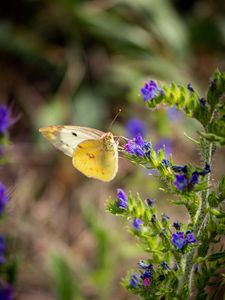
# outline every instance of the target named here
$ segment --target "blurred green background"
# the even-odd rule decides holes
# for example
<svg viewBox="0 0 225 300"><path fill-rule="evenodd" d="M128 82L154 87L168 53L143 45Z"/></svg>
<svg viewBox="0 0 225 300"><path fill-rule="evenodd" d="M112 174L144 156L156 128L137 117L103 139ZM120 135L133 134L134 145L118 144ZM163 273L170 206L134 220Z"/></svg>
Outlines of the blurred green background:
<svg viewBox="0 0 225 300"><path fill-rule="evenodd" d="M2 230L11 236L8 253L9 257L17 256L19 268L15 289L16 300L70 300L74 299L113 300L137 299L121 287L120 280L129 268L135 268L137 260L145 258L143 250L138 247L134 238L130 238L124 223L105 212L106 199L110 196L115 196L117 186L135 192L139 191L142 197L155 198L161 210L170 214L172 222L178 218L184 220L186 215L182 207L174 210L159 190L158 180L143 169L138 168L121 158L118 176L111 182L106 184L86 178L72 167L70 159L51 147L38 133L38 127L59 124L72 124L92 127L107 131L112 120L121 107L122 111L112 128L113 134L127 136L126 123L134 117L145 122L149 138L156 144L165 141L167 149L171 149L176 163L200 162L196 147L183 135L184 131L193 137L199 125L183 116L162 110L151 112L146 110L138 92L145 80L153 79L184 84L191 82L200 93L206 88L211 74L216 67L225 70L225 2L221 0L154 0L101 0L95 1L55 0L2 0L0 12L0 99L10 106L14 117L20 116L19 120L10 130L12 144L9 148L11 163L0 170L3 182L10 186L11 201L7 209L7 217ZM219 165L213 176L215 183L218 176L223 173L224 151L219 151L215 160Z"/></svg>

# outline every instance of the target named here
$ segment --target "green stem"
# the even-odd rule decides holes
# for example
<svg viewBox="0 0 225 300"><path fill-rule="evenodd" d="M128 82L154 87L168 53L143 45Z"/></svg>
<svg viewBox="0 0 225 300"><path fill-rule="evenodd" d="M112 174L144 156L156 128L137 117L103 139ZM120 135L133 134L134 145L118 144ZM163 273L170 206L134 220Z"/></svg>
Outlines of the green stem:
<svg viewBox="0 0 225 300"><path fill-rule="evenodd" d="M198 211L196 215L195 229L194 231L196 235L197 241L200 234L201 236L202 231L206 225L208 220L208 212L207 214L208 205L207 198L208 198L210 182L211 175L209 172L206 177L207 186L206 190L202 192L201 201ZM193 266L194 258L196 255L198 251L198 247L192 249L187 255L185 262L184 276L183 277L179 290L179 295L182 295L185 288L187 289L187 294L190 294L192 290L193 276ZM205 147L204 156L204 162L210 165L211 165L213 150L213 144L208 142L207 146L207 150Z"/></svg>

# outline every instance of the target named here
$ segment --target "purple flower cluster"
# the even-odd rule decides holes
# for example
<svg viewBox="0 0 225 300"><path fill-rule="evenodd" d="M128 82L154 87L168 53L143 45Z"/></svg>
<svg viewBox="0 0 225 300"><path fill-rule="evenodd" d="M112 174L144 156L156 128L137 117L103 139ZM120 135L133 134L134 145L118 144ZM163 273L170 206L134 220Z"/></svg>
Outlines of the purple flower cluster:
<svg viewBox="0 0 225 300"><path fill-rule="evenodd" d="M9 199L8 195L6 193L6 189L4 185L0 182L0 216L3 213L5 205L8 203Z"/></svg>
<svg viewBox="0 0 225 300"><path fill-rule="evenodd" d="M8 107L4 105L0 105L0 134L4 134L8 129L10 125L10 113Z"/></svg>
<svg viewBox="0 0 225 300"><path fill-rule="evenodd" d="M195 185L199 183L199 175L204 176L210 172L211 172L211 168L209 164L206 164L202 171L196 171L192 172L191 177L188 178L188 168L185 164L185 166L172 166L172 170L177 173L179 173L175 175L176 180L173 183L177 189L181 192L182 191L189 190L189 191L193 189Z"/></svg>
<svg viewBox="0 0 225 300"><path fill-rule="evenodd" d="M143 261L141 261L139 262L139 266L141 269L141 274L135 274L131 275L130 284L133 288L137 288L138 285L141 285L145 287L150 286L152 277L152 271L153 265L151 264L147 264Z"/></svg>
<svg viewBox="0 0 225 300"><path fill-rule="evenodd" d="M118 204L119 208L124 209L126 210L127 208L127 203L128 199L126 193L120 188L117 189L117 194Z"/></svg>
<svg viewBox="0 0 225 300"><path fill-rule="evenodd" d="M177 231L179 232L177 232L172 234L172 238L171 241L174 246L179 250L183 249L184 247L185 246L189 244L197 242L196 241L196 240L193 233L191 231L187 231L186 233Z"/></svg>
<svg viewBox="0 0 225 300"><path fill-rule="evenodd" d="M131 119L127 122L126 127L127 133L130 138L134 138L135 136L140 135L144 137L146 134L146 128L145 123L141 120L136 118L132 118L134 119Z"/></svg>
<svg viewBox="0 0 225 300"><path fill-rule="evenodd" d="M150 80L150 81L145 83L144 87L143 87L140 89L141 95L142 96L144 101L146 102L153 99L154 98L161 94L161 95L163 94L163 90L157 86L157 84L154 80Z"/></svg>
<svg viewBox="0 0 225 300"><path fill-rule="evenodd" d="M142 157L146 155L148 157L150 157L151 153L151 143L149 142L145 142L142 137L142 136L138 134L133 140L128 140L127 145L126 143L125 148L126 152L127 152L132 155L136 155L140 157Z"/></svg>

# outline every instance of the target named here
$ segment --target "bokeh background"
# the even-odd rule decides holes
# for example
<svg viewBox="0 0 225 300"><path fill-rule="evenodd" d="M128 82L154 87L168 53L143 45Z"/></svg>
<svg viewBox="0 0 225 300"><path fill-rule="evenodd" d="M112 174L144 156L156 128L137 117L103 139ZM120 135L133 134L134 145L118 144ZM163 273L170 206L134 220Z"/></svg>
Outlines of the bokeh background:
<svg viewBox="0 0 225 300"><path fill-rule="evenodd" d="M167 152L172 152L175 161L179 164L190 162L200 163L196 146L184 136L184 132L196 138L196 129L200 129L199 124L172 109L152 111L146 109L138 91L145 81L151 79L182 84L192 83L194 87L203 96L213 70L218 67L223 71L225 66L225 2L221 0L91 0L13 0L1 2L0 17L0 100L11 108L12 116L19 119L10 129L11 145L7 148L11 163L0 169L2 181L8 186L11 199L7 209L7 217L1 225L1 231L9 236L7 256L17 261L18 271L14 289L17 300L70 300L74 299L103 300L116 300L137 299L121 288L120 281L128 269L135 268L138 260L146 257L142 249L138 247L135 239L128 235L129 226L105 211L107 197L116 195L116 188L121 187L126 191L139 192L143 198L157 199L159 211L165 211L173 219L185 220L186 214L182 206L174 209L159 189L159 184L155 176L121 158L118 175L108 184L86 178L72 167L70 159L56 150L43 139L38 132L39 127L57 124L70 124L93 127L106 132L118 110L123 109L110 130L117 136L132 136L133 118L156 147L165 143ZM216 169L213 173L214 182L224 171L224 151L218 151L214 162Z"/></svg>

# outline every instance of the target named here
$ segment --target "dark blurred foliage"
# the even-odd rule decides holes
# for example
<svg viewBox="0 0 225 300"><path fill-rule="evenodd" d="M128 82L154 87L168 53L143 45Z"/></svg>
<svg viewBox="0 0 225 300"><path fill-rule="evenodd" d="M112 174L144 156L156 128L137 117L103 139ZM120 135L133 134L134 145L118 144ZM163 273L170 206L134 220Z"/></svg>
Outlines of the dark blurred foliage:
<svg viewBox="0 0 225 300"><path fill-rule="evenodd" d="M118 109L122 107L122 112L113 126L113 132L117 135L126 135L124 124L131 118L139 118L146 122L151 140L157 144L161 138L170 138L170 146L178 163L185 163L189 160L199 163L196 150L183 135L183 130L192 136L198 125L186 119L175 121L163 110L152 113L145 110L138 93L144 81L151 78L180 83L191 82L201 92L207 85L209 76L216 67L224 70L225 62L225 6L224 1L135 0L95 1L55 0L13 0L1 2L0 14L0 100L10 105L14 116L21 117L11 130L12 145L7 150L13 164L1 171L3 180L11 186L11 201L4 229L12 237L9 251L11 256L18 255L18 280L15 289L18 300L33 300L58 299L62 300L79 299L132 299L122 288L119 282L126 270L133 267L138 256L143 259L141 249L137 248L134 241L129 241L123 225L105 213L105 200L119 187L135 192L140 191L143 196L158 197L160 206L165 207L163 194L159 193L156 180L120 159L120 172L112 183L105 184L86 178L73 169L69 159L48 146L36 129L53 124L71 124L95 127L101 130L107 130ZM174 219L184 215L182 208L174 214ZM224 153L218 153L218 160L224 162ZM168 205L167 212L173 213L173 209ZM219 169L215 179L223 170Z"/></svg>

